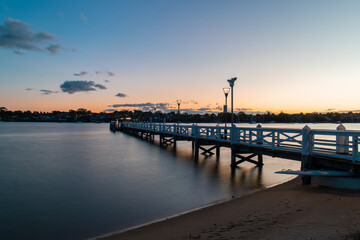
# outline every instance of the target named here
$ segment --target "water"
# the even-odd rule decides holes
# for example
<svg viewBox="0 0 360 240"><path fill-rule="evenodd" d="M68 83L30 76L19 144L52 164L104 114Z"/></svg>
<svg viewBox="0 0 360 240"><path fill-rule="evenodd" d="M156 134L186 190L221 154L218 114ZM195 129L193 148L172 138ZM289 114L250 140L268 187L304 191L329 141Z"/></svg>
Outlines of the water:
<svg viewBox="0 0 360 240"><path fill-rule="evenodd" d="M165 148L121 133L110 133L108 124L76 123L8 123L0 122L0 239L84 239L134 226L228 199L235 195L241 195L287 180L290 176L273 173L282 169L300 169L300 162L264 156L264 166L262 170L249 163L245 163L233 171L230 167L230 149L222 148L219 160L214 156L206 158L201 155L197 162L192 159L191 142L178 142L177 151L173 151L172 147ZM263 127L279 127L302 128L305 124L263 124ZM338 124L311 124L311 128L335 129ZM360 130L360 124L344 124L349 129ZM242 124L238 126L257 126L253 124Z"/></svg>

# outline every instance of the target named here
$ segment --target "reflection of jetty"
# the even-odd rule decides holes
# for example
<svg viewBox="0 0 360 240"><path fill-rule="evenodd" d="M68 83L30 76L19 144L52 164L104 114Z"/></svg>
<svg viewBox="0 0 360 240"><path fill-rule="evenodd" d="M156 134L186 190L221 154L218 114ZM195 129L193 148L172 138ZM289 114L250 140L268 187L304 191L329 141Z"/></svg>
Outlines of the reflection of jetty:
<svg viewBox="0 0 360 240"><path fill-rule="evenodd" d="M341 125L335 130L320 130L310 129L307 125L302 129L270 128L264 128L259 124L256 128L236 127L205 126L153 123L123 123L111 122L111 129L121 131L152 141L154 140L155 135L159 135L161 145L166 145L171 144L176 148L176 141L191 141L196 159L202 150L202 154L210 155L214 154L213 149L219 156L221 147L226 147L231 148L231 166L233 167L245 161L253 163L259 166L263 165L262 154L302 161L302 170L317 169L323 168L347 171L356 174L360 174L360 166L359 145L360 131L348 131Z"/></svg>

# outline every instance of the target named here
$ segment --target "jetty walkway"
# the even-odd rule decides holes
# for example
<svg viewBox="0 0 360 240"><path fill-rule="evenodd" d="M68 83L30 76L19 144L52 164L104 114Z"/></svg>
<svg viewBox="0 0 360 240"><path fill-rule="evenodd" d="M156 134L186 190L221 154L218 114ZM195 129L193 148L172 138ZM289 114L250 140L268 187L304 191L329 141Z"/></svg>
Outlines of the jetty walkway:
<svg viewBox="0 0 360 240"><path fill-rule="evenodd" d="M159 136L160 145L173 145L175 149L177 141L191 141L195 158L198 158L199 153L207 155L215 154L220 155L220 148L226 147L231 149L231 168L246 161L253 163L259 166L263 165L263 155L267 155L301 161L301 170L326 169L347 171L356 174L360 174L360 164L359 145L360 131L353 131L347 130L341 125L335 130L326 130L312 129L306 126L302 129L274 128L264 128L259 124L256 128L242 127L204 126L193 124L138 123L121 123L113 121L109 127L114 131L121 131L150 141L154 140L155 136Z"/></svg>

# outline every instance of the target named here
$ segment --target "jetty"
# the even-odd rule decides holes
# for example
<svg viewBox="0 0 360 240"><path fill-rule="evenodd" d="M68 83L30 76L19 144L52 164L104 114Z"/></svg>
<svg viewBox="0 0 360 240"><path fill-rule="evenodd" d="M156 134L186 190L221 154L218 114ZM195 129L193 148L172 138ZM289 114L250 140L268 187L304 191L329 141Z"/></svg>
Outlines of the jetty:
<svg viewBox="0 0 360 240"><path fill-rule="evenodd" d="M360 131L356 131L346 130L344 126L340 124L336 130L312 129L306 125L303 129L277 128L267 128L263 127L259 124L255 128L245 127L237 127L233 124L231 127L217 126L203 126L195 124L142 123L124 122L113 121L110 125L110 129L114 131L120 131L150 141L154 141L155 135L159 137L160 145L173 145L175 150L178 141L187 141L191 143L195 159L198 159L199 154L210 155L216 154L219 157L221 148L231 148L231 153L230 166L235 167L244 162L249 162L259 166L263 165L263 155L301 161L301 171L322 169L337 170L349 172L353 174L360 174L360 166L359 145ZM305 176L303 180L304 185L311 180Z"/></svg>

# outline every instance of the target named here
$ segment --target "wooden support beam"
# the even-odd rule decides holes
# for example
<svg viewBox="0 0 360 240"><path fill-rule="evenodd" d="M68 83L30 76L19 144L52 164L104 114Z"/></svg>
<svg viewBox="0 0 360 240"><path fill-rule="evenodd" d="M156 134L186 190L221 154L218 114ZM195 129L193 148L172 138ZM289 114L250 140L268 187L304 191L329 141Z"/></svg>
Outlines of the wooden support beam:
<svg viewBox="0 0 360 240"><path fill-rule="evenodd" d="M235 153L234 160L232 158L232 161L231 166L234 167L246 161L254 164L258 166L262 166L263 164L263 158L261 154L252 154L248 156L243 156ZM258 161L251 159L255 157L258 156ZM240 160L236 161L236 158L240 158Z"/></svg>
<svg viewBox="0 0 360 240"><path fill-rule="evenodd" d="M207 154L212 155L215 153L212 152L210 152L218 146L209 147L211 148L207 149L203 147L199 146L199 150L200 149L204 151L200 154L206 155Z"/></svg>
<svg viewBox="0 0 360 240"><path fill-rule="evenodd" d="M194 142L195 154L194 152L195 160L198 160L199 154L199 143L197 139L195 139Z"/></svg>

